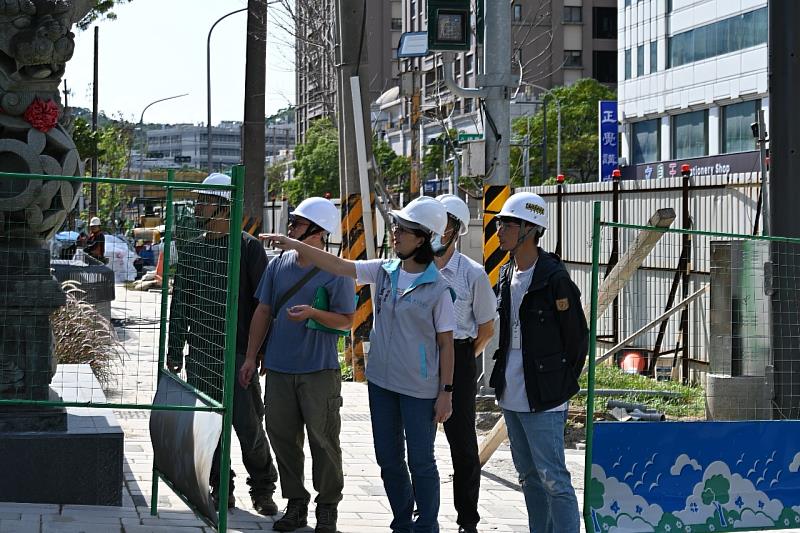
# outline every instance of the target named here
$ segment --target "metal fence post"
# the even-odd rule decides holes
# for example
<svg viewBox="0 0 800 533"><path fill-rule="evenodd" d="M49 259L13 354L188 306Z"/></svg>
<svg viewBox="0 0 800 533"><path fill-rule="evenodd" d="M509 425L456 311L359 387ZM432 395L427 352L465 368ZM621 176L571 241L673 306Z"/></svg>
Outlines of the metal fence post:
<svg viewBox="0 0 800 533"><path fill-rule="evenodd" d="M601 202L594 202L593 223L592 255L591 294L591 303L589 321L590 332L588 360L587 392L586 409L586 441L584 487L585 492L583 513L587 531L593 531L590 505L591 495L593 436L594 389L597 336L597 317L599 278L599 268L601 228Z"/></svg>
<svg viewBox="0 0 800 533"><path fill-rule="evenodd" d="M225 324L226 322L223 398L223 419L220 460L220 488L218 532L225 532L227 528L227 515L230 475L230 452L234 386L238 319L238 300L241 254L242 234L244 166L238 165L233 167L231 183L234 188L231 192L231 203L229 229L228 270Z"/></svg>
<svg viewBox="0 0 800 533"><path fill-rule="evenodd" d="M157 375L161 372L165 364L169 291L169 276L170 252L174 222L173 189L167 186L166 193L165 229L161 252L162 256L162 271L160 313L159 350L158 358ZM158 488L160 476L155 466L154 460L152 472L152 489L150 514L156 517L158 510ZM170 183L174 181L175 170L168 170L167 179Z"/></svg>

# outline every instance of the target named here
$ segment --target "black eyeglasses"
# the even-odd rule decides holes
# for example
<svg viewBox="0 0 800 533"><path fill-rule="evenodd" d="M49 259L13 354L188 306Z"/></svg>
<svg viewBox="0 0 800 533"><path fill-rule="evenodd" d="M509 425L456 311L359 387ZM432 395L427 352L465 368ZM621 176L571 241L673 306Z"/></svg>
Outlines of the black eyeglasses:
<svg viewBox="0 0 800 533"><path fill-rule="evenodd" d="M298 217L290 217L288 223L288 228L294 229L305 226L311 224L307 221Z"/></svg>
<svg viewBox="0 0 800 533"><path fill-rule="evenodd" d="M504 229L519 228L520 224L519 223L501 219L494 219L495 227L498 231Z"/></svg>

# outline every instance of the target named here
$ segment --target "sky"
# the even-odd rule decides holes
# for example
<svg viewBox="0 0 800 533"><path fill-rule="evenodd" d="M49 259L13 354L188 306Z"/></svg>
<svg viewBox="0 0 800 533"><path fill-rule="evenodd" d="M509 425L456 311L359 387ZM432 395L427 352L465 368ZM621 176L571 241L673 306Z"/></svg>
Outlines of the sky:
<svg viewBox="0 0 800 533"><path fill-rule="evenodd" d="M122 115L127 121L138 122L144 107L155 100L185 93L189 96L155 104L145 112L144 123L205 123L207 119L206 78L206 42L209 28L220 17L232 11L246 7L248 0L134 0L114 8L118 20L99 20L99 109L109 116ZM224 120L243 120L244 99L246 11L228 17L216 26L211 37L212 125ZM295 98L295 82L293 66L293 50L286 42L287 38L275 29L276 16L268 16L267 79L265 102L267 116L293 103ZM93 48L93 27L81 32L75 27L75 53L66 68L65 78L70 91L69 106L92 108Z"/></svg>

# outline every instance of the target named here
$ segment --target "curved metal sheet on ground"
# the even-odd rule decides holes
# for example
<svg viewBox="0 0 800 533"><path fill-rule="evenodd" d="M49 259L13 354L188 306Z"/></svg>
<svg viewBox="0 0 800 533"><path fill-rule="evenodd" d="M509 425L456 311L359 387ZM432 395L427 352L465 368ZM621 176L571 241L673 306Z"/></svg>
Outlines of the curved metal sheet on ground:
<svg viewBox="0 0 800 533"><path fill-rule="evenodd" d="M150 432L154 455L154 463L159 472L194 506L196 511L216 525L218 520L217 513L210 496L209 482L212 458L221 434L222 424L222 415L205 411L153 411L150 418ZM153 404L158 405L205 406L196 395L168 376L161 374Z"/></svg>

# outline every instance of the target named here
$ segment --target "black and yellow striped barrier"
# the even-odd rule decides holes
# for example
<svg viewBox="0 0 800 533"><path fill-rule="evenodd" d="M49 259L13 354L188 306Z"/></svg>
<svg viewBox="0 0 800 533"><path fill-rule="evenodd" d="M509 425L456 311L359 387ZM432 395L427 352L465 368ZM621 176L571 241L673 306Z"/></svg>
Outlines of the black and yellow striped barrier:
<svg viewBox="0 0 800 533"><path fill-rule="evenodd" d="M494 288L498 283L500 267L508 260L508 253L501 250L494 220L495 215L500 211L503 205L510 195L510 186L489 185L484 187L483 202L483 220L484 240L483 251L484 267Z"/></svg>
<svg viewBox="0 0 800 533"><path fill-rule="evenodd" d="M244 216L242 224L242 231L243 231L253 236L257 236L262 230L262 219L259 217Z"/></svg>
<svg viewBox="0 0 800 533"><path fill-rule="evenodd" d="M356 288L358 299L352 327L352 335L346 342L346 360L352 367L355 381L365 381L364 342L369 340L369 335L372 325L372 306L369 285L361 285ZM341 224L342 232L342 257L352 260L367 260L366 241L364 232L362 199L360 194L351 194L342 206Z"/></svg>

